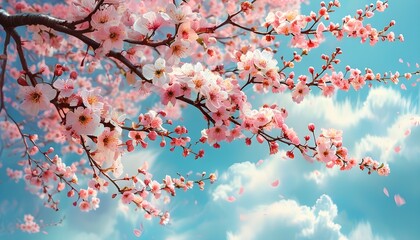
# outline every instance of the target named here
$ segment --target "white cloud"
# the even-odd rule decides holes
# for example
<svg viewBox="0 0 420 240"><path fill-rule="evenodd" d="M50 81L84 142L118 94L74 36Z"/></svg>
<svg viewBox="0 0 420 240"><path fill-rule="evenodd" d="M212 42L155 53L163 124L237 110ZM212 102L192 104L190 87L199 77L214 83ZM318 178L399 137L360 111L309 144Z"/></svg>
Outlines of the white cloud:
<svg viewBox="0 0 420 240"><path fill-rule="evenodd" d="M219 178L218 184L212 195L214 201L221 200L225 200L230 196L237 196L242 187L244 191L243 195L248 195L248 193L255 196L264 195L268 192L273 192L272 189L271 183L277 180L279 180L281 175L281 166L287 161L291 161L281 158L280 156L284 155L284 152L280 152L262 163L261 165L257 166L257 164L248 161L234 164ZM282 184L280 179L280 185Z"/></svg>
<svg viewBox="0 0 420 240"><path fill-rule="evenodd" d="M312 181L319 185L322 185L327 178L330 177L335 176L337 175L339 171L338 168L334 168L332 169L328 169L314 170L304 175L304 178L310 181ZM321 167L325 168L324 166Z"/></svg>
<svg viewBox="0 0 420 240"><path fill-rule="evenodd" d="M388 162L394 160L398 154L402 154L409 159L420 154L420 149L410 146L412 139L417 139L416 142L420 137L420 132L415 123L419 121L420 117L419 115L405 114L406 115L399 116L388 128L384 129L383 134L377 135L366 134L355 146L355 156L360 158L370 153L376 155L382 161ZM401 148L401 153L397 153L394 149L397 147Z"/></svg>
<svg viewBox="0 0 420 240"><path fill-rule="evenodd" d="M372 230L371 226L369 222L360 222L356 227L349 235L349 240L361 240L359 239L368 240L380 240L388 239L390 240L395 238L390 237L386 238L382 236L375 235L372 231Z"/></svg>
<svg viewBox="0 0 420 240"><path fill-rule="evenodd" d="M268 239L274 236L284 239L346 239L344 235L340 232L341 226L333 221L337 215L337 207L328 195L322 195L312 207L301 205L297 202L293 200L282 200L266 205L261 205L253 208L242 216L243 220L237 230L227 232L227 239L233 240L236 239Z"/></svg>

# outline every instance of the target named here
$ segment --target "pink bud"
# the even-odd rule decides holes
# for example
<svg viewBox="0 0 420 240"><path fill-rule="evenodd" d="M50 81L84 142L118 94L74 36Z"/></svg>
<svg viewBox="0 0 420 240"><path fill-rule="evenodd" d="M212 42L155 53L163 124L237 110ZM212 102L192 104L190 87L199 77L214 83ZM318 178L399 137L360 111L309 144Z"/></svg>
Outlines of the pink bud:
<svg viewBox="0 0 420 240"><path fill-rule="evenodd" d="M309 73L314 74L314 68L313 67L309 67L308 69Z"/></svg>
<svg viewBox="0 0 420 240"><path fill-rule="evenodd" d="M68 197L73 197L74 195L74 190L72 190L74 189L70 190L67 194Z"/></svg>
<svg viewBox="0 0 420 240"><path fill-rule="evenodd" d="M259 143L263 143L264 142L264 138L260 135L256 135L258 136L256 138Z"/></svg>
<svg viewBox="0 0 420 240"><path fill-rule="evenodd" d="M78 73L76 71L72 71L70 74L70 78L72 79L76 79L78 77Z"/></svg>
<svg viewBox="0 0 420 240"><path fill-rule="evenodd" d="M287 157L292 158L290 159L294 159L294 153L291 151L287 151L286 153Z"/></svg>
<svg viewBox="0 0 420 240"><path fill-rule="evenodd" d="M57 191L60 192L63 190L64 190L65 186L66 185L62 182L59 182L57 186Z"/></svg>
<svg viewBox="0 0 420 240"><path fill-rule="evenodd" d="M46 153L48 154L52 154L50 153L54 152L54 148L52 147L50 147Z"/></svg>
<svg viewBox="0 0 420 240"><path fill-rule="evenodd" d="M152 132L148 132L150 133L147 135L150 140L154 141L156 139L157 135L158 134L154 131L150 131Z"/></svg>
<svg viewBox="0 0 420 240"><path fill-rule="evenodd" d="M29 86L29 85L26 80L23 76L20 76L17 80L18 84L22 86Z"/></svg>
<svg viewBox="0 0 420 240"><path fill-rule="evenodd" d="M309 131L314 132L315 128L315 125L313 123L309 123L311 124L308 124L308 127Z"/></svg>
<svg viewBox="0 0 420 240"><path fill-rule="evenodd" d="M319 15L322 16L323 16L327 13L327 9L324 7L322 7L319 11Z"/></svg>
<svg viewBox="0 0 420 240"><path fill-rule="evenodd" d="M127 151L130 152L134 151L134 146L132 145L127 145Z"/></svg>

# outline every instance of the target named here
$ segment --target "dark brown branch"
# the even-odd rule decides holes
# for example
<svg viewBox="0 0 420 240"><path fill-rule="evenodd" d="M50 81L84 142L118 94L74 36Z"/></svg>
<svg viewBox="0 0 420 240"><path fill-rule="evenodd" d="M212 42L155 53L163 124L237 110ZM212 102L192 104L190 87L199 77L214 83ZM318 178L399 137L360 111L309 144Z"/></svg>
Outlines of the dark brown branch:
<svg viewBox="0 0 420 240"><path fill-rule="evenodd" d="M2 71L0 77L0 112L4 107L4 101L3 88L5 80L5 75L7 63L7 51L8 45L10 42L10 33L7 32L4 44L4 48L3 55L4 59L1 60L3 60L2 67L1 66Z"/></svg>
<svg viewBox="0 0 420 240"><path fill-rule="evenodd" d="M37 82L34 76L29 69L28 65L25 58L20 37L16 31L14 29L10 31L10 34L14 40L16 44L16 49L18 53L22 68L25 72L25 73L29 78L31 82L32 85L35 86Z"/></svg>

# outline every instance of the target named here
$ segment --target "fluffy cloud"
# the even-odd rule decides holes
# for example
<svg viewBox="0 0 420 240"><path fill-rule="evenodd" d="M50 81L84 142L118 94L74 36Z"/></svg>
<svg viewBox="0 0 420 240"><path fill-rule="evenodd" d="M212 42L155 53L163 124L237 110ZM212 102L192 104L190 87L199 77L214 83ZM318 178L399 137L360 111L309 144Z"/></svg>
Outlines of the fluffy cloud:
<svg viewBox="0 0 420 240"><path fill-rule="evenodd" d="M418 148L412 147L413 139L420 139L420 132L417 125L420 120L420 116L411 114L404 114L406 115L399 116L396 121L380 134L376 135L367 134L356 143L355 148L355 157L361 157L370 153L378 156L381 161L387 161L385 162L393 161L399 152L407 158L409 159L420 154L420 149Z"/></svg>
<svg viewBox="0 0 420 240"><path fill-rule="evenodd" d="M236 231L229 231L226 238L232 240L241 239L271 239L275 236L282 239L346 239L344 235L340 232L341 226L333 221L337 215L337 207L328 195L322 195L312 207L301 205L297 202L293 200L282 200L266 205L261 205L253 208L241 217L243 220Z"/></svg>
<svg viewBox="0 0 420 240"><path fill-rule="evenodd" d="M360 222L356 227L349 235L348 239L351 240L357 240L361 239L368 240L382 240L389 239L387 240L395 239L390 237L386 238L382 236L375 235L372 231L372 230L371 226L369 222Z"/></svg>
<svg viewBox="0 0 420 240"><path fill-rule="evenodd" d="M287 160L279 157L285 153L281 152L275 156L269 159L260 164L249 162L235 163L224 173L219 177L219 183L216 188L212 193L213 201L224 200L231 196L246 195L249 193L255 197L261 196L265 196L270 192L272 192L273 187L271 184L279 179L281 175L281 166L285 164ZM281 179L280 184L281 186Z"/></svg>

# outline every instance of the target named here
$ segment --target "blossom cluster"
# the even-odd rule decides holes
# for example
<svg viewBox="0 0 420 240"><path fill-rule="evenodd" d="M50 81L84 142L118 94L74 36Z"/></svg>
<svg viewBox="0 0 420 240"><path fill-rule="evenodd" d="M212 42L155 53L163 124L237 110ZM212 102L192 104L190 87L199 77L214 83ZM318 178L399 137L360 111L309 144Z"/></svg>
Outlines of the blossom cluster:
<svg viewBox="0 0 420 240"><path fill-rule="evenodd" d="M36 233L40 231L40 226L33 220L35 220L33 216L29 214L28 214L24 216L24 223L18 225L19 229L24 232L31 233Z"/></svg>

